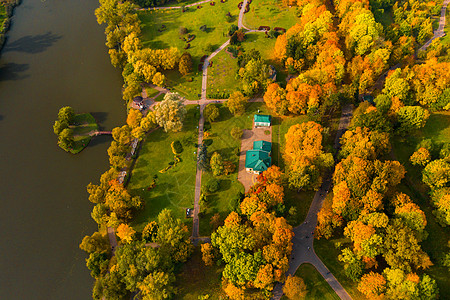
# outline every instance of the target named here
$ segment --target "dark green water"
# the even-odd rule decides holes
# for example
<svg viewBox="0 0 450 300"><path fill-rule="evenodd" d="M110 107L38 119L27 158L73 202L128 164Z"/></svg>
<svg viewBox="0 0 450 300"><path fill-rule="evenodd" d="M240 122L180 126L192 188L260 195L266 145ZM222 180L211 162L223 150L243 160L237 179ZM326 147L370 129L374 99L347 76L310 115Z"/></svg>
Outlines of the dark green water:
<svg viewBox="0 0 450 300"><path fill-rule="evenodd" d="M77 156L70 155L56 147L56 137L52 131L52 124L60 107L70 105L80 112L93 112L103 128L107 130L124 123L125 111L120 93L121 83L120 73L111 66L104 42L103 28L96 23L94 12L99 3L94 0L25 0L16 8L11 29L0 59L0 280L0 299L91 299L92 280L85 266L85 254L77 247L83 236L92 233L97 227L90 217L92 206L88 201L85 186L91 181L98 181L99 177L108 167L106 151L110 137L99 137L92 141L90 146Z"/></svg>

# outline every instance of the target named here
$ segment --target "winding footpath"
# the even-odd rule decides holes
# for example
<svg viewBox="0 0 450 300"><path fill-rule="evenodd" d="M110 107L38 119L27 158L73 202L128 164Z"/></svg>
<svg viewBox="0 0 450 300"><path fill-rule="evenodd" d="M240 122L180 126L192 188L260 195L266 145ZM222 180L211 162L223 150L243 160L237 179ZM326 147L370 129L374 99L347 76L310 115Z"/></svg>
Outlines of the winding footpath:
<svg viewBox="0 0 450 300"><path fill-rule="evenodd" d="M437 39L444 36L445 34L445 30L444 32L446 20L446 9L448 5L450 2L450 0L444 0L441 10L440 18L439 21L439 25L438 29L434 31L434 34L432 38L428 41L421 47L420 46L419 51L423 51L427 49L431 44L433 40Z"/></svg>
<svg viewBox="0 0 450 300"><path fill-rule="evenodd" d="M310 207L305 222L294 228L293 246L289 267L287 274L294 275L299 266L304 263L312 264L330 285L340 298L345 300L352 299L342 286L316 254L313 247L314 237L313 233L317 225L317 215L321 208L324 200L328 192L331 188L332 181L331 179L333 171L330 171L324 179L320 188L316 193ZM334 147L337 150L341 147L339 142L341 137L347 129L351 119L353 109L352 105L345 105L342 109L342 113L338 129L335 140ZM274 295L272 299L276 300L280 299L283 294L282 289L283 284L278 283L274 289Z"/></svg>

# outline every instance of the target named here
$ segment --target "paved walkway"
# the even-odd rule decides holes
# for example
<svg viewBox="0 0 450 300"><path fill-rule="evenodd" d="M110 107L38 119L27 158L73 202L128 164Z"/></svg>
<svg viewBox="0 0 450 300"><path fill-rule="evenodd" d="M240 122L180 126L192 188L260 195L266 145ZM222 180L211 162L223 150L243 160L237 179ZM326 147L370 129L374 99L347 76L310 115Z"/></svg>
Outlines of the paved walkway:
<svg viewBox="0 0 450 300"><path fill-rule="evenodd" d="M207 100L207 77L210 60L229 45L230 40L228 40L224 43L210 55L205 59L203 66L201 98L199 101L192 101L196 104L200 105L200 115L198 129L199 129L198 136L198 145L201 145L203 141L204 117L203 112L206 105L212 102ZM192 239L194 244L198 243L199 229L199 219L198 215L200 207L199 202L201 191L201 182L202 172L197 165L196 181L195 185L195 189L194 196L195 194L194 205L193 222ZM244 13L247 0L245 0L243 5L240 11L238 25L239 28L242 28L242 20ZM191 100L185 100L184 103L186 104L190 104ZM217 100L214 102L223 102L227 100ZM199 148L197 148L197 153L199 152Z"/></svg>
<svg viewBox="0 0 450 300"><path fill-rule="evenodd" d="M421 47L420 46L419 51L423 51L427 49L431 44L433 40L437 39L444 36L445 34L445 30L444 32L446 20L446 10L447 6L450 2L450 0L444 0L443 5L441 9L441 11L438 30L434 31L434 36Z"/></svg>
<svg viewBox="0 0 450 300"><path fill-rule="evenodd" d="M317 225L317 215L321 208L324 200L328 192L331 188L332 179L332 170L325 177L321 186L315 195L304 223L294 228L293 249L291 254L291 258L289 266L288 274L294 275L299 266L304 263L309 263L313 265L330 285L341 299L352 299L341 285L316 254L313 247L314 237L314 231ZM338 150L340 146L339 140L349 125L351 118L353 109L352 105L347 105L342 108L342 113L334 145L335 149ZM279 283L274 287L274 295L272 299L276 300L281 299L283 285Z"/></svg>

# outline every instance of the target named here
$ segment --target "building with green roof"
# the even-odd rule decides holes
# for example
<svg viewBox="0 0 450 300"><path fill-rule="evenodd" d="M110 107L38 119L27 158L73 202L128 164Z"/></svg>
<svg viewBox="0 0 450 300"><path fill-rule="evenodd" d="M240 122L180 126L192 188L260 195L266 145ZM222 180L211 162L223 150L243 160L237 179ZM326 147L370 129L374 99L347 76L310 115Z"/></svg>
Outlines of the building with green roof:
<svg viewBox="0 0 450 300"><path fill-rule="evenodd" d="M255 114L254 117L254 126L257 127L270 127L271 125L271 115L261 115Z"/></svg>
<svg viewBox="0 0 450 300"><path fill-rule="evenodd" d="M246 153L245 167L247 172L257 174L259 174L268 169L271 165L271 143L266 141L254 141L252 150L248 150Z"/></svg>

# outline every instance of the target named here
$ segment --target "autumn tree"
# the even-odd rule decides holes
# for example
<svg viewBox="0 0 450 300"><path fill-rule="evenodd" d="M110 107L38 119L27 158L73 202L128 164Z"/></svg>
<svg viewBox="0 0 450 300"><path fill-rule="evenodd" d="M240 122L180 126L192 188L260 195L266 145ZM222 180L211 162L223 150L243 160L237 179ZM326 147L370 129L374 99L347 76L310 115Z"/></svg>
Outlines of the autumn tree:
<svg viewBox="0 0 450 300"><path fill-rule="evenodd" d="M322 149L322 134L323 128L317 123L311 121L291 126L286 135L285 157L286 163L289 167L289 180L290 186L299 189L303 188L317 190L321 183L321 172L335 163L330 153L325 153Z"/></svg>
<svg viewBox="0 0 450 300"><path fill-rule="evenodd" d="M193 62L190 53L186 52L181 56L179 63L179 71L183 76L189 74L192 70Z"/></svg>
<svg viewBox="0 0 450 300"><path fill-rule="evenodd" d="M286 296L287 298L291 300L302 299L306 296L307 291L306 286L302 278L301 278L297 276L293 276L289 275L287 278L285 283L283 287L283 292Z"/></svg>
<svg viewBox="0 0 450 300"><path fill-rule="evenodd" d="M156 122L166 131L180 131L183 125L183 121L186 114L186 110L184 105L179 99L179 95L175 93L168 93L164 96L164 100L155 106L155 112Z"/></svg>
<svg viewBox="0 0 450 300"><path fill-rule="evenodd" d="M361 279L360 283L358 285L358 290L362 293L369 299L383 299L385 295L386 285L386 279L380 274L372 272L367 273L369 274L364 274Z"/></svg>
<svg viewBox="0 0 450 300"><path fill-rule="evenodd" d="M423 167L429 163L431 159L431 155L429 151L425 148L421 147L410 156L410 160L413 165L418 165Z"/></svg>
<svg viewBox="0 0 450 300"><path fill-rule="evenodd" d="M123 241L127 243L130 243L133 239L133 237L136 232L132 227L126 224L122 224L118 226L116 235Z"/></svg>
<svg viewBox="0 0 450 300"><path fill-rule="evenodd" d="M241 92L237 91L235 91L230 95L229 99L225 102L226 105L230 111L232 113L236 116L242 115L245 112L245 108L248 101L248 98L244 96Z"/></svg>
<svg viewBox="0 0 450 300"><path fill-rule="evenodd" d="M442 188L450 186L450 162L445 159L438 159L432 161L426 165L422 172L422 181L432 189Z"/></svg>
<svg viewBox="0 0 450 300"><path fill-rule="evenodd" d="M206 266L212 266L214 262L214 250L211 244L209 243L204 243L206 244L201 244L202 259Z"/></svg>

